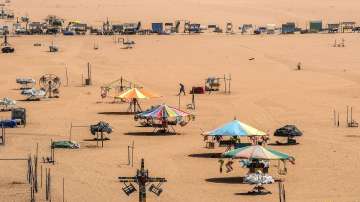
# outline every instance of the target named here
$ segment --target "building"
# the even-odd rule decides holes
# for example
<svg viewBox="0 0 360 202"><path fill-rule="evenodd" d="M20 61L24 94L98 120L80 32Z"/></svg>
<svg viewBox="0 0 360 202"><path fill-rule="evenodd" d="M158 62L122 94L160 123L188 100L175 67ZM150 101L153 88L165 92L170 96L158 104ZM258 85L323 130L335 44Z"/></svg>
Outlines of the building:
<svg viewBox="0 0 360 202"><path fill-rule="evenodd" d="M294 34L296 30L296 26L294 22L288 22L284 24L282 24L282 29L281 33L284 34Z"/></svg>
<svg viewBox="0 0 360 202"><path fill-rule="evenodd" d="M340 26L340 24L338 23L330 23L329 25L328 23L328 28L327 28L329 33L332 33L339 32Z"/></svg>
<svg viewBox="0 0 360 202"><path fill-rule="evenodd" d="M310 30L309 28L310 33L316 33L321 32L323 28L322 27L322 21L320 20L313 20L315 21L310 21Z"/></svg>
<svg viewBox="0 0 360 202"><path fill-rule="evenodd" d="M164 28L163 23L152 23L152 33L162 34L164 32Z"/></svg>

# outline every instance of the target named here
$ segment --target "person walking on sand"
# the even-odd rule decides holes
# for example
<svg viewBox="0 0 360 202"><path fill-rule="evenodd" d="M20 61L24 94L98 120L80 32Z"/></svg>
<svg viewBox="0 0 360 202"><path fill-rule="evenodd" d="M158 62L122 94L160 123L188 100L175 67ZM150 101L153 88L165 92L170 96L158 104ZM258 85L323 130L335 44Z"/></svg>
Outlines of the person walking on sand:
<svg viewBox="0 0 360 202"><path fill-rule="evenodd" d="M185 90L185 86L181 83L179 83L180 87L178 96L179 95L180 97L181 93L183 93L184 97L186 95Z"/></svg>

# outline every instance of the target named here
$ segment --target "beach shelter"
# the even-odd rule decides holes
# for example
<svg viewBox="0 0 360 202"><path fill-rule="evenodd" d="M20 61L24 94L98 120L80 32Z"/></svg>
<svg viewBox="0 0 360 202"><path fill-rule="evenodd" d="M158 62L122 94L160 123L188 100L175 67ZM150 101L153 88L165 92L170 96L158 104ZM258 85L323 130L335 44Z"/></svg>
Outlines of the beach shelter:
<svg viewBox="0 0 360 202"><path fill-rule="evenodd" d="M142 111L138 101L138 99L147 99L156 98L160 97L160 96L145 90L142 88L132 88L121 94L117 96L114 97L117 99L123 99L130 100L130 104L128 110L128 112L134 112L134 113Z"/></svg>
<svg viewBox="0 0 360 202"><path fill-rule="evenodd" d="M234 120L221 126L220 127L208 132L205 132L204 135L211 136L258 136L264 136L267 134L266 133L257 129L238 120Z"/></svg>
<svg viewBox="0 0 360 202"><path fill-rule="evenodd" d="M141 113L137 114L136 116L140 118L148 118L160 120L174 120L178 122L185 121L189 121L194 119L194 115L176 108L169 106L165 104L161 104L151 109Z"/></svg>
<svg viewBox="0 0 360 202"><path fill-rule="evenodd" d="M239 158L248 159L269 160L289 160L293 161L295 159L287 154L283 153L267 148L263 147L259 145L252 145L254 146L249 146L231 150L222 154L223 157L230 158Z"/></svg>
<svg viewBox="0 0 360 202"><path fill-rule="evenodd" d="M165 104L161 104L141 113L137 114L134 118L139 119L152 120L152 125L155 129L159 128L166 132L169 127L172 128L174 132L175 131L172 126L174 125L181 124L179 125L184 126L190 121L195 119L194 115L176 108L169 106ZM154 123L158 121L158 124Z"/></svg>

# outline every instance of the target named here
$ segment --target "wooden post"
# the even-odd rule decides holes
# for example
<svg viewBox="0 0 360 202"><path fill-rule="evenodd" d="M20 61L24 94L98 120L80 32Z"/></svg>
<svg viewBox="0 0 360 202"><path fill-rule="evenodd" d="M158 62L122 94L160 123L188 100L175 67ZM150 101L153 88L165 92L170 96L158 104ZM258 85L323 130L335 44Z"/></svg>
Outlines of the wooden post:
<svg viewBox="0 0 360 202"><path fill-rule="evenodd" d="M231 93L231 83L232 77L231 79L231 74L229 74L229 86L228 91L230 95Z"/></svg>
<svg viewBox="0 0 360 202"><path fill-rule="evenodd" d="M37 175L38 171L38 157L37 155L39 154L36 154L35 158L34 156L34 184L35 192L38 192L38 183L37 181L38 177L38 173ZM36 152L38 153L38 145L37 143L37 147L36 151L37 150Z"/></svg>
<svg viewBox="0 0 360 202"><path fill-rule="evenodd" d="M195 102L195 94L193 91L192 97L192 101L193 109L195 110L196 109Z"/></svg>
<svg viewBox="0 0 360 202"><path fill-rule="evenodd" d="M71 122L69 134L69 141L73 140L72 139L72 122Z"/></svg>
<svg viewBox="0 0 360 202"><path fill-rule="evenodd" d="M102 149L104 145L103 142L104 144L103 132L101 132L101 137L102 147Z"/></svg>
<svg viewBox="0 0 360 202"><path fill-rule="evenodd" d="M87 65L87 69L88 77L87 77L89 81L88 85L89 84L90 85L91 84L90 73L90 64L88 61Z"/></svg>
<svg viewBox="0 0 360 202"><path fill-rule="evenodd" d="M133 162L134 148L134 140L132 143L132 148L131 161L131 165L133 168Z"/></svg>
<svg viewBox="0 0 360 202"><path fill-rule="evenodd" d="M54 166L55 162L55 153L53 145L53 142L51 138L50 149L50 154L51 162Z"/></svg>
<svg viewBox="0 0 360 202"><path fill-rule="evenodd" d="M96 138L97 146L98 148L98 143L99 139L98 130L96 133Z"/></svg>
<svg viewBox="0 0 360 202"><path fill-rule="evenodd" d="M62 187L63 194L62 201L65 202L65 181L63 176Z"/></svg>
<svg viewBox="0 0 360 202"><path fill-rule="evenodd" d="M131 163L130 160L130 148L129 144L127 148L128 150L128 165L129 167Z"/></svg>
<svg viewBox="0 0 360 202"><path fill-rule="evenodd" d="M347 116L346 121L348 127L349 125L349 106L347 106Z"/></svg>
<svg viewBox="0 0 360 202"><path fill-rule="evenodd" d="M351 105L350 110L350 125L353 121L352 116L353 109L352 111L353 107Z"/></svg>
<svg viewBox="0 0 360 202"><path fill-rule="evenodd" d="M227 86L226 77L224 73L224 79L225 89L225 93L227 93Z"/></svg>
<svg viewBox="0 0 360 202"><path fill-rule="evenodd" d="M121 75L120 82L120 90L122 93L123 89L123 77Z"/></svg>
<svg viewBox="0 0 360 202"><path fill-rule="evenodd" d="M43 167L41 164L41 168L40 173L41 174L40 179L40 186L42 189L43 179Z"/></svg>
<svg viewBox="0 0 360 202"><path fill-rule="evenodd" d="M281 180L279 181L278 182L278 188L279 198L279 202L283 202L282 199L282 184Z"/></svg>
<svg viewBox="0 0 360 202"><path fill-rule="evenodd" d="M48 172L48 168L46 168L45 173L45 178L46 176L45 183L45 196L46 202L49 198L49 195L48 190L49 186L48 183L49 185Z"/></svg>
<svg viewBox="0 0 360 202"><path fill-rule="evenodd" d="M283 198L283 202L286 202L286 197L285 186L283 183L282 188Z"/></svg>
<svg viewBox="0 0 360 202"><path fill-rule="evenodd" d="M68 75L68 71L67 67L65 67L66 73L66 85L68 88L69 84Z"/></svg>
<svg viewBox="0 0 360 202"><path fill-rule="evenodd" d="M337 120L338 118L337 122L337 126L338 128L340 124L339 119L339 113L338 111L338 115Z"/></svg>

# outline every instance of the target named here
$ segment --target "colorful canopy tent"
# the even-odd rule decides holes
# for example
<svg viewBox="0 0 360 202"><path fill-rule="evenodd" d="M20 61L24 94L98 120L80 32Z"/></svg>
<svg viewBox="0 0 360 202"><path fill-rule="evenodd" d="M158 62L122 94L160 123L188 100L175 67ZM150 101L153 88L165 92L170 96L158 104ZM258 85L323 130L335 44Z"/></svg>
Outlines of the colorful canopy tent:
<svg viewBox="0 0 360 202"><path fill-rule="evenodd" d="M189 121L194 120L195 116L194 115L167 105L166 104L162 104L154 107L148 110L138 114L134 117L137 119L142 119L151 120L153 121L152 126L156 128L155 129L159 128L164 130L166 132L169 126L174 130L171 125L175 125L180 124L181 126L185 126ZM160 122L160 124L156 124L153 120Z"/></svg>
<svg viewBox="0 0 360 202"><path fill-rule="evenodd" d="M128 112L133 112L135 113L140 112L142 111L138 101L138 99L145 99L156 98L160 97L160 96L147 91L142 88L141 89L137 88L133 88L115 97L115 98L119 99L123 99L130 100L130 105L128 109Z"/></svg>
<svg viewBox="0 0 360 202"><path fill-rule="evenodd" d="M287 154L283 153L267 148L265 148L259 145L255 145L253 146L249 146L237 149L231 150L222 154L223 157L230 158L238 158L249 159L268 160L289 160L293 161L295 159Z"/></svg>
<svg viewBox="0 0 360 202"><path fill-rule="evenodd" d="M208 132L205 132L204 135L211 136L258 136L264 136L267 134L266 133L255 128L251 126L237 120L234 120L221 126L220 127Z"/></svg>

